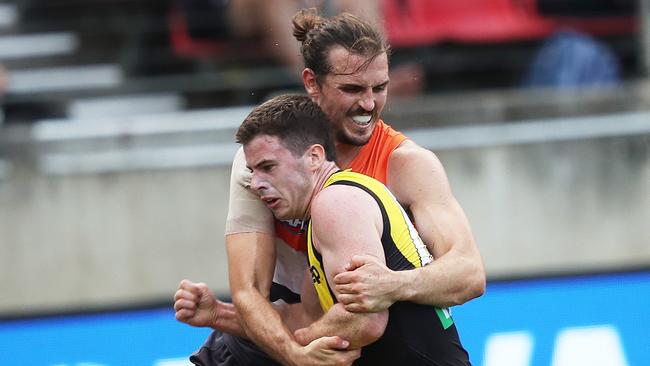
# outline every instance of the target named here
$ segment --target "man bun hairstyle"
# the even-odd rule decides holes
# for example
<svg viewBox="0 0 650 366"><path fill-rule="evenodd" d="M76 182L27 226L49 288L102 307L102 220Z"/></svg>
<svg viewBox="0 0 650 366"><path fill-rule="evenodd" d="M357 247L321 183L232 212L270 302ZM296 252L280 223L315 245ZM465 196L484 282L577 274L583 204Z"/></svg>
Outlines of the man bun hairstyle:
<svg viewBox="0 0 650 366"><path fill-rule="evenodd" d="M310 8L306 9L303 9L294 15L292 22L294 27L293 34L298 41L302 43L307 39L307 33L313 29L317 27L323 23L325 19L319 16L316 8Z"/></svg>
<svg viewBox="0 0 650 366"><path fill-rule="evenodd" d="M336 161L333 135L329 120L318 105L305 95L291 94L276 96L253 109L240 126L236 134L236 142L246 145L256 137L260 135L276 136L285 147L295 156L302 156L309 147L315 144L319 144L323 146L328 161Z"/></svg>
<svg viewBox="0 0 650 366"><path fill-rule="evenodd" d="M322 78L332 70L332 65L329 64L328 53L333 47L341 46L351 53L364 56L368 58L362 67L370 63L374 58L383 53L390 54L390 47L382 32L368 22L358 17L348 13L344 13L328 18L321 17L315 7L298 11L293 18L294 36L301 44L300 50L306 67L314 71L317 78Z"/></svg>

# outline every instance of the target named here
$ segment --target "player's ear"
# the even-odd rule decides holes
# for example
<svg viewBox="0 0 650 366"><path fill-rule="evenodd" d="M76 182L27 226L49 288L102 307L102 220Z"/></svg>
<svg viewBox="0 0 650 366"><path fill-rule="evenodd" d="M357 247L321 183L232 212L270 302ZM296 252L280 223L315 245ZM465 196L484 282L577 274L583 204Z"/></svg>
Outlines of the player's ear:
<svg viewBox="0 0 650 366"><path fill-rule="evenodd" d="M309 68L305 68L302 73L302 78L305 89L308 95L313 101L317 100L320 94L320 88L317 81L316 76L313 70Z"/></svg>
<svg viewBox="0 0 650 366"><path fill-rule="evenodd" d="M312 144L308 149L306 153L310 166L315 168L319 166L324 163L326 157L325 150L323 146L319 144Z"/></svg>

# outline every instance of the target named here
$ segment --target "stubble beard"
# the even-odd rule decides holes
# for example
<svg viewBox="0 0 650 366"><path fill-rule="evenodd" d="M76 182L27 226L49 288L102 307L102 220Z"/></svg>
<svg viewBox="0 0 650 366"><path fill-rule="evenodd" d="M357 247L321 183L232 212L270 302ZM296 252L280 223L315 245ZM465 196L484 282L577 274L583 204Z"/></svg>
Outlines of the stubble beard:
<svg viewBox="0 0 650 366"><path fill-rule="evenodd" d="M352 137L347 135L344 131L338 131L336 134L336 141L343 144L354 146L362 146L366 145L369 141L371 137L356 138L356 139Z"/></svg>

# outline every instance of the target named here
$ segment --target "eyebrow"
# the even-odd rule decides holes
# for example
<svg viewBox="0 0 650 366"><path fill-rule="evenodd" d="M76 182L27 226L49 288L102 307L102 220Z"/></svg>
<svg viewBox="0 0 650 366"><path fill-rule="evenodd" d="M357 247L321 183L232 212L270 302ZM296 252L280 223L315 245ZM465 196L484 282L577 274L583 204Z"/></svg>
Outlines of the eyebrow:
<svg viewBox="0 0 650 366"><path fill-rule="evenodd" d="M387 86L385 85L389 84L390 80L387 80L383 82L374 86L373 85L373 89L375 87Z"/></svg>
<svg viewBox="0 0 650 366"><path fill-rule="evenodd" d="M251 171L253 171L253 169L269 163L274 163L275 161L276 160L268 159L264 159L256 164L252 167L251 167L247 164L246 163L246 168L247 168Z"/></svg>
<svg viewBox="0 0 650 366"><path fill-rule="evenodd" d="M342 83L337 85L337 88L342 88L359 87L363 88L367 87L363 85L358 83ZM391 80L386 80L376 85L372 85L371 88L381 87L382 86L386 86L390 81Z"/></svg>

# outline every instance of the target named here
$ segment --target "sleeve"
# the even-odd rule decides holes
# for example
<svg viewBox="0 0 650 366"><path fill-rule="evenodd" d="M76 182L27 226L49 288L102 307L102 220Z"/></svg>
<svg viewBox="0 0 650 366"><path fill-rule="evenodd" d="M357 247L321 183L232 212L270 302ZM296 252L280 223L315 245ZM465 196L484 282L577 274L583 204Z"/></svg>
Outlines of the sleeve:
<svg viewBox="0 0 650 366"><path fill-rule="evenodd" d="M274 223L272 213L254 193L250 191L251 173L246 167L245 155L242 148L239 148L233 160L230 183L229 204L228 213L226 221L225 235L241 233L259 232L262 233L274 233Z"/></svg>

